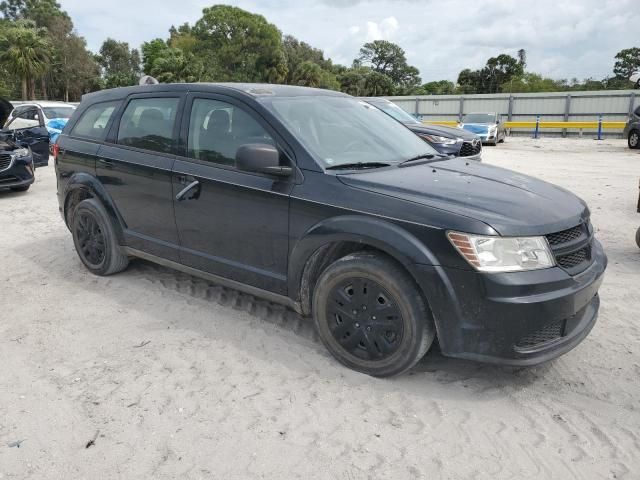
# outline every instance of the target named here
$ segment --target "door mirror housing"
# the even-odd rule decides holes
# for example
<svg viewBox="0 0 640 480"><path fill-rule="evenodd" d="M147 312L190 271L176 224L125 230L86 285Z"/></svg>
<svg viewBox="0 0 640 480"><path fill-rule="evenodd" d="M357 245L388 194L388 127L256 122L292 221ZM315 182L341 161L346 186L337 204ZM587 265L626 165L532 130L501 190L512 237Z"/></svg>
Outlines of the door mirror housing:
<svg viewBox="0 0 640 480"><path fill-rule="evenodd" d="M278 176L290 176L293 170L288 166L281 166L280 161L280 152L273 146L269 144L248 144L242 146L237 150L236 157L236 166L238 170Z"/></svg>

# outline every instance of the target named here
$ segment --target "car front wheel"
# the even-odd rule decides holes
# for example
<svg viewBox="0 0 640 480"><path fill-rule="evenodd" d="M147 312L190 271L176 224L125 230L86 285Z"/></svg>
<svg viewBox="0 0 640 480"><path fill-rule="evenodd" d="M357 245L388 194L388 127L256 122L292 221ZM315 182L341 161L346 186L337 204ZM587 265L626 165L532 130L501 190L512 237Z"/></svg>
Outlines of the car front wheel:
<svg viewBox="0 0 640 480"><path fill-rule="evenodd" d="M634 130L629 133L628 140L628 144L629 148L634 149L640 148L640 132L636 130Z"/></svg>
<svg viewBox="0 0 640 480"><path fill-rule="evenodd" d="M403 268L392 260L376 253L359 252L337 260L324 271L317 282L313 297L313 317L322 342L337 360L349 368L377 377L387 377L401 374L415 365L429 349L435 337L435 328L430 312L422 295L414 281Z"/></svg>
<svg viewBox="0 0 640 480"><path fill-rule="evenodd" d="M104 276L113 274L123 270L128 266L129 259L121 250L112 224L103 206L97 199L92 198L84 200L78 204L73 213L72 222L72 231L75 248L81 260L87 269L97 275Z"/></svg>

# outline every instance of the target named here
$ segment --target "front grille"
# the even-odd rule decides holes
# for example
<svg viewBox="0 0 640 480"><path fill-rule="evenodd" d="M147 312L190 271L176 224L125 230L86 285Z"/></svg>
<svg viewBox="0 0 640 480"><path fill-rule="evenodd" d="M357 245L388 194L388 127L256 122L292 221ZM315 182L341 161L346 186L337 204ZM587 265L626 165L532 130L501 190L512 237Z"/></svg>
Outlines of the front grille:
<svg viewBox="0 0 640 480"><path fill-rule="evenodd" d="M582 225L580 225L575 227L559 232L547 235L547 239L550 245L558 245L569 242L578 238L582 235L583 231Z"/></svg>
<svg viewBox="0 0 640 480"><path fill-rule="evenodd" d="M528 349L537 347L562 337L563 335L564 321L560 321L545 326L539 330L526 336L519 340L515 347L518 350Z"/></svg>
<svg viewBox="0 0 640 480"><path fill-rule="evenodd" d="M572 269L578 266L583 263L591 260L591 250L590 246L588 246L579 250L566 255L558 255L556 258L557 263L563 268L568 269Z"/></svg>
<svg viewBox="0 0 640 480"><path fill-rule="evenodd" d="M0 172L9 168L11 164L11 156L6 154L0 154Z"/></svg>
<svg viewBox="0 0 640 480"><path fill-rule="evenodd" d="M482 148L482 142L478 139L475 146L470 142L463 142L459 154L460 157L474 156L480 153Z"/></svg>
<svg viewBox="0 0 640 480"><path fill-rule="evenodd" d="M575 275L585 270L591 264L592 256L592 250L591 246L592 238L592 230L588 221L587 222L565 230L546 235L547 240L555 257L557 265L565 270L571 275Z"/></svg>

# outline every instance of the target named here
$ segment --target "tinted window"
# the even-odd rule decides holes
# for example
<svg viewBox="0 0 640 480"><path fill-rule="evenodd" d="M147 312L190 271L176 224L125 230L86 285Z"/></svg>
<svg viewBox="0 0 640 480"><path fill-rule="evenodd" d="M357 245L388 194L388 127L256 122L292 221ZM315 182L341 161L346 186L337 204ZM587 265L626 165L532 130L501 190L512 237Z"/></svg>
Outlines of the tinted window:
<svg viewBox="0 0 640 480"><path fill-rule="evenodd" d="M71 133L72 136L76 136L85 137L98 140L104 140L107 133L106 127L119 102L105 102L90 106L82 115L80 119L74 127Z"/></svg>
<svg viewBox="0 0 640 480"><path fill-rule="evenodd" d="M188 140L188 154L191 158L229 165L235 165L236 152L240 146L248 144L275 144L272 138L258 122L248 113L244 110L231 104L215 100L205 99L195 99L191 111Z"/></svg>
<svg viewBox="0 0 640 480"><path fill-rule="evenodd" d="M178 98L147 98L143 99L135 99L130 102L124 112L121 119L118 134L118 143L138 148L168 153L172 151L173 141L173 131L179 100Z"/></svg>

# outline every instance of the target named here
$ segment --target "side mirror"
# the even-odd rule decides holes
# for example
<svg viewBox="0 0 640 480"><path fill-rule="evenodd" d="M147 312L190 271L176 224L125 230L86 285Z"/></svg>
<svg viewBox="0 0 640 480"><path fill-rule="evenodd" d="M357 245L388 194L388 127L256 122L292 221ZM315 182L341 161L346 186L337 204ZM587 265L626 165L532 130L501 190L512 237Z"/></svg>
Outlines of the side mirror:
<svg viewBox="0 0 640 480"><path fill-rule="evenodd" d="M243 171L260 173L278 176L288 176L292 174L292 168L287 166L280 166L280 153L274 146L267 144L248 144L240 147L236 153L236 166L239 170Z"/></svg>

